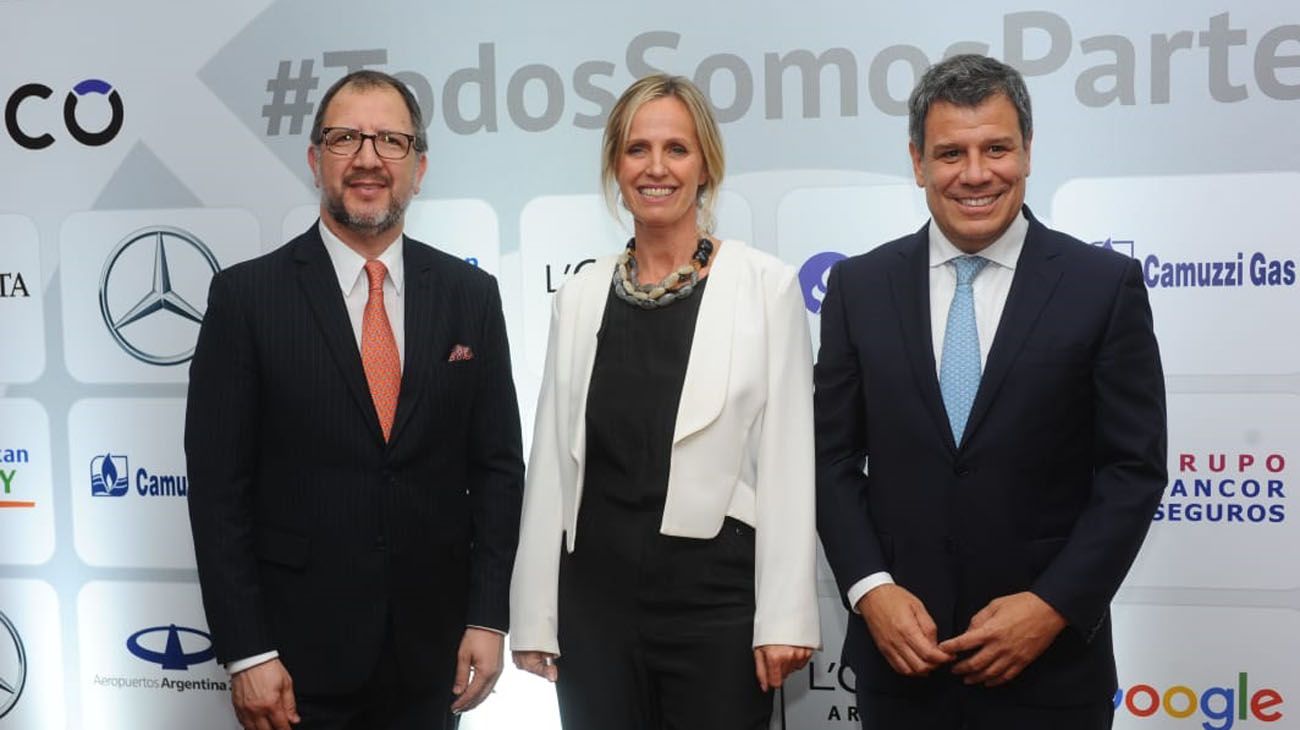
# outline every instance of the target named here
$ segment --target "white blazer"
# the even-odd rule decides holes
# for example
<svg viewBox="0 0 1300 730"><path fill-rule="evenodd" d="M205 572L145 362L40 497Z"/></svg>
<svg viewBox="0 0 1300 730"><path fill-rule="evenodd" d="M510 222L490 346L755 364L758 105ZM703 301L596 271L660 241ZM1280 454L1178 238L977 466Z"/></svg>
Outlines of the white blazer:
<svg viewBox="0 0 1300 730"><path fill-rule="evenodd" d="M725 517L731 516L756 528L756 610L753 645L783 644L818 648L820 641L815 582L816 557L811 347L803 301L795 270L774 257L728 239L719 248L702 295L675 426L661 534L710 539L719 533ZM601 258L567 281L554 296L547 355L527 475L520 540L511 587L511 649L560 653L557 637L558 578L561 543L572 553L583 487L587 395L597 347L597 338L617 257Z"/></svg>

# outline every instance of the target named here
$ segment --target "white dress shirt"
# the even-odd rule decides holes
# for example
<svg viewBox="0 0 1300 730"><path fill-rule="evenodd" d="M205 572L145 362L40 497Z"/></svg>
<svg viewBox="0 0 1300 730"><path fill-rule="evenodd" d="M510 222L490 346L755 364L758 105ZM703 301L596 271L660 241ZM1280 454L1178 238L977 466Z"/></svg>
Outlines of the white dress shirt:
<svg viewBox="0 0 1300 730"><path fill-rule="evenodd" d="M336 273L359 351L361 346L362 328L365 307L369 297L369 282L364 269L367 259L348 246L331 232L324 223L319 222L319 231ZM384 305L397 347L400 361L404 366L404 262L401 243L402 237L399 231L398 237L377 258L388 269L383 283L384 293Z"/></svg>
<svg viewBox="0 0 1300 730"><path fill-rule="evenodd" d="M1021 212L1012 222L1005 232L977 255L990 261L972 281L972 291L980 350L981 369L985 366L1007 300L1018 259L1023 249L1029 223ZM966 254L949 241L933 220L929 227L929 294L932 340L936 373L938 378L948 315L956 287L956 271L952 261ZM874 588L895 582L887 571L880 571L862 578L850 587L846 594L851 607L856 613L858 601Z"/></svg>

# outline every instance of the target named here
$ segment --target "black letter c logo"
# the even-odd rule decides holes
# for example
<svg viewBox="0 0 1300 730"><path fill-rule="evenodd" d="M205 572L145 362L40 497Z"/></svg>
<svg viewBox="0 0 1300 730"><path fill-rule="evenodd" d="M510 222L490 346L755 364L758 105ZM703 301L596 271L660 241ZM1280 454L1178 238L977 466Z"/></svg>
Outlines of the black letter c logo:
<svg viewBox="0 0 1300 730"><path fill-rule="evenodd" d="M27 134L19 126L17 116L19 107L28 97L48 98L52 93L52 89L42 84L33 83L23 85L10 96L5 108L5 123L11 137L22 147L33 150L38 150L50 146L54 141L54 137L47 133L34 137Z"/></svg>

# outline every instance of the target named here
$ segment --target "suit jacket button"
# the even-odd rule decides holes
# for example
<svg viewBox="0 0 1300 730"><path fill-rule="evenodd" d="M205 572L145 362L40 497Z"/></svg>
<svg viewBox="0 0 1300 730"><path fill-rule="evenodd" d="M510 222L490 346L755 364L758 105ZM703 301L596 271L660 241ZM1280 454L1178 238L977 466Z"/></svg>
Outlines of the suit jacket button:
<svg viewBox="0 0 1300 730"><path fill-rule="evenodd" d="M387 550L387 545L386 538L382 535L376 537L373 543L373 550L381 552Z"/></svg>
<svg viewBox="0 0 1300 730"><path fill-rule="evenodd" d="M958 477L963 478L970 476L972 470L968 467L963 465L959 465L954 468L954 472Z"/></svg>

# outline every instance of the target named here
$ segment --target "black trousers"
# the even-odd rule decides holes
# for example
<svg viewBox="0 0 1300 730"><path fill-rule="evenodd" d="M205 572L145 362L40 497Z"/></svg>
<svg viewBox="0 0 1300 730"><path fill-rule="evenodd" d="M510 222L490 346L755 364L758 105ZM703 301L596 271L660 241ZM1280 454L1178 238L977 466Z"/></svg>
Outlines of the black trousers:
<svg viewBox="0 0 1300 730"><path fill-rule="evenodd" d="M754 533L751 527L729 518L718 536L707 541L658 535L658 520L635 520L641 524L579 530L577 550L562 557L560 574L559 637L561 652L557 693L564 730L767 730L773 699L757 685L752 647L754 605Z"/></svg>
<svg viewBox="0 0 1300 730"><path fill-rule="evenodd" d="M1112 701L1106 700L1083 706L1055 707L1017 705L1002 698L994 699L980 687L967 687L955 681L948 691L922 697L909 697L872 692L859 687L857 693L859 713L864 730L1108 730L1112 727L1114 711Z"/></svg>
<svg viewBox="0 0 1300 730"><path fill-rule="evenodd" d="M393 631L390 623L378 663L366 684L358 692L342 695L296 695L297 708L302 720L293 730L456 730L458 717L451 714L449 707L454 698L446 687L410 687L403 681L393 643Z"/></svg>

